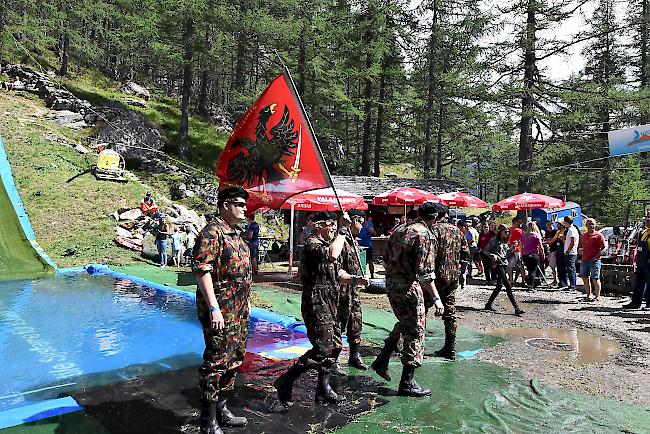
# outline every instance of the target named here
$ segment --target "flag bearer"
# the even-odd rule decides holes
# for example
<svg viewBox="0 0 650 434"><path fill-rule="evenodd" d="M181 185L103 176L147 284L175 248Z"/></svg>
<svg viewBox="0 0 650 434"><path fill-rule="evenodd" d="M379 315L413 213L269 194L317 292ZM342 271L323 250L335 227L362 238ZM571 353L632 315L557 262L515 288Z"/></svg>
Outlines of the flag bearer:
<svg viewBox="0 0 650 434"><path fill-rule="evenodd" d="M278 378L274 384L277 390L279 401L288 407L292 404L292 395L293 385L300 375L311 369L318 369L318 381L315 400L320 403L337 403L345 399L331 388L330 383L331 370L341 350L341 331L338 319L338 307L341 283L347 284L352 282L353 276L341 269L339 260L345 244L347 230L351 222L346 213L339 220L339 224L337 228L337 215L323 210L312 215L313 231L304 245L301 275L303 289L301 309L310 342L313 346L292 367Z"/></svg>
<svg viewBox="0 0 650 434"><path fill-rule="evenodd" d="M196 297L198 317L202 325L205 343L204 360L199 370L199 382L202 406L200 417L201 434L222 434L221 426L242 427L247 424L247 418L235 416L226 406L227 396L233 389L237 370L245 356L248 332L250 287L252 279L249 247L238 225L245 220L246 202L249 195L243 188L234 187L221 190L218 194L218 215L198 234L193 253L194 260L193 271L196 276L198 287Z"/></svg>

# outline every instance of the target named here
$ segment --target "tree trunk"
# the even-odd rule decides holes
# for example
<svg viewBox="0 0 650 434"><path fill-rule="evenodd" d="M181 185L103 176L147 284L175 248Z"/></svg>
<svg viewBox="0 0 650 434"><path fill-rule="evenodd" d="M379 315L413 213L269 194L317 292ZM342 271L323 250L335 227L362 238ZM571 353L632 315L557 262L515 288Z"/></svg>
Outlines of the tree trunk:
<svg viewBox="0 0 650 434"><path fill-rule="evenodd" d="M207 23L204 34L205 48L205 53L202 64L202 69L200 81L200 88L197 105L199 114L205 118L209 117L208 108L208 91L210 80L210 54L212 47L212 26Z"/></svg>
<svg viewBox="0 0 650 434"><path fill-rule="evenodd" d="M431 34L429 41L428 54L428 71L427 96L425 128L425 145L423 159L423 166L424 178L429 178L431 169L432 157L433 116L434 96L436 90L437 80L435 72L435 51L437 43L438 0L434 0L433 5L432 17Z"/></svg>
<svg viewBox="0 0 650 434"><path fill-rule="evenodd" d="M234 81L234 89L240 92L244 93L245 76L244 78L245 70L245 61L247 37L245 30L243 29L239 31L237 39L237 53ZM240 7L241 16L244 16L246 12L246 0L241 0Z"/></svg>
<svg viewBox="0 0 650 434"><path fill-rule="evenodd" d="M366 58L366 77L364 80L364 119L362 145L361 168L361 176L370 176L371 134L372 112L372 81L368 76L372 63L372 58L370 52L368 52Z"/></svg>
<svg viewBox="0 0 650 434"><path fill-rule="evenodd" d="M299 39L299 47L298 70L298 83L297 85L298 91L301 96L304 95L305 87L305 81L306 59L306 44L304 34L304 28L302 28Z"/></svg>
<svg viewBox="0 0 650 434"><path fill-rule="evenodd" d="M443 156L442 142L443 134L444 107L441 95L439 102L438 114L437 125L436 150L436 178L442 178Z"/></svg>
<svg viewBox="0 0 650 434"><path fill-rule="evenodd" d="M69 59L68 61L69 40L69 36L67 32L62 35L61 48L61 65L59 74L64 77L67 76L68 71L68 67Z"/></svg>
<svg viewBox="0 0 650 434"><path fill-rule="evenodd" d="M382 130L384 119L384 107L387 63L385 60L383 63L382 73L380 78L379 99L378 106L377 119L375 132L374 161L373 175L379 178L380 174L381 146L382 142Z"/></svg>
<svg viewBox="0 0 650 434"><path fill-rule="evenodd" d="M192 80L191 71L192 66L193 50L192 40L194 31L194 24L191 17L186 18L183 38L185 45L182 92L181 109L181 116L179 133L178 152L178 156L182 159L187 160L190 154L188 141L189 123L189 110Z"/></svg>
<svg viewBox="0 0 650 434"><path fill-rule="evenodd" d="M640 52L640 84L642 88L646 87L648 84L649 69L648 60L648 27L650 19L650 7L648 0L642 0L642 14L640 22L639 36Z"/></svg>
<svg viewBox="0 0 650 434"><path fill-rule="evenodd" d="M520 136L518 162L518 170L519 168L517 191L518 193L531 192L533 187L532 179L533 159L534 154L532 134L532 129L534 114L534 101L533 90L535 78L536 62L535 46L536 44L536 21L535 14L536 0L528 0L527 5L527 16L526 33L524 43L524 93L522 99L522 111L520 125Z"/></svg>

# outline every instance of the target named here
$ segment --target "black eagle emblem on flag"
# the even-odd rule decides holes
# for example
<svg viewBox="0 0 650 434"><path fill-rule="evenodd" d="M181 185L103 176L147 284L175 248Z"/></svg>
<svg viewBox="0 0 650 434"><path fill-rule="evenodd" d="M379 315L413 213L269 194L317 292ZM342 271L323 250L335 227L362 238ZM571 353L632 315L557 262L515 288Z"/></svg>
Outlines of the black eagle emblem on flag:
<svg viewBox="0 0 650 434"><path fill-rule="evenodd" d="M297 141L299 133L293 131L294 121L290 117L289 108L285 105L282 117L270 130L270 136L267 132L267 125L278 104L273 103L259 111L254 140L248 137L238 138L235 142L233 148L239 150L227 164L227 175L229 179L243 185L252 185L256 182L269 183L286 178L291 173L283 166L283 158L294 155L293 150L298 146Z"/></svg>

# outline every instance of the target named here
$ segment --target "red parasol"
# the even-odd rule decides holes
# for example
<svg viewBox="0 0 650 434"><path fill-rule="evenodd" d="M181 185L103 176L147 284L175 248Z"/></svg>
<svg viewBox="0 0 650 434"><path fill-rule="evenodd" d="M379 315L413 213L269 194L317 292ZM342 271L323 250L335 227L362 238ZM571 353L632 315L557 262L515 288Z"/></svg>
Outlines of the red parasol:
<svg viewBox="0 0 650 434"><path fill-rule="evenodd" d="M493 211L518 210L523 210L549 208L560 208L565 206L567 204L563 200L540 194L528 193L522 193L503 200L494 204L492 208Z"/></svg>
<svg viewBox="0 0 650 434"><path fill-rule="evenodd" d="M324 188L300 193L289 198L281 205L281 209L291 209L293 204L293 210L304 211L338 211L339 209L334 192L332 188ZM362 196L339 189L336 189L344 210L354 209L361 210L366 210L368 205Z"/></svg>
<svg viewBox="0 0 650 434"><path fill-rule="evenodd" d="M466 208L488 208L488 204L482 200L474 196L467 193L461 192L453 192L439 195L439 197L445 205L450 206Z"/></svg>
<svg viewBox="0 0 650 434"><path fill-rule="evenodd" d="M373 199L373 205L393 206L420 205L426 202L441 202L440 198L432 193L420 189L407 187L400 187L382 193Z"/></svg>

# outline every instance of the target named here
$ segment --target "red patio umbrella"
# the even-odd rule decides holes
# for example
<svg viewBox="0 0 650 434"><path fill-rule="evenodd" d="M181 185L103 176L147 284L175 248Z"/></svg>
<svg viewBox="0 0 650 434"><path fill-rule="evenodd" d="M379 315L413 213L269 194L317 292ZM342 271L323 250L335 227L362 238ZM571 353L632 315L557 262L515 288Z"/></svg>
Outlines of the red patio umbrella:
<svg viewBox="0 0 650 434"><path fill-rule="evenodd" d="M287 199L281 206L282 209L292 209L292 205L294 210L307 211L338 211L339 207L334 192L332 188L324 188L300 193ZM362 196L339 189L336 190L344 210L354 209L361 210L366 210L368 205Z"/></svg>
<svg viewBox="0 0 650 434"><path fill-rule="evenodd" d="M439 195L439 197L445 205L450 206L465 208L488 208L488 204L482 200L474 196L467 193L461 192L453 192L451 193L446 193Z"/></svg>
<svg viewBox="0 0 650 434"><path fill-rule="evenodd" d="M340 210L336 197L332 188L325 188L300 193L289 198L281 205L281 209L291 209L290 223L289 264L289 275L292 275L294 251L293 244L294 211L336 211ZM368 205L362 196L339 189L336 189L342 206L344 210L356 209L361 210L366 210Z"/></svg>
<svg viewBox="0 0 650 434"><path fill-rule="evenodd" d="M373 198L373 205L394 206L420 205L426 202L441 202L440 198L434 194L417 188L402 187L389 190Z"/></svg>
<svg viewBox="0 0 650 434"><path fill-rule="evenodd" d="M567 204L563 200L540 194L528 193L522 193L503 200L494 204L492 208L493 211L518 210L525 210L545 208L560 208L565 206Z"/></svg>

